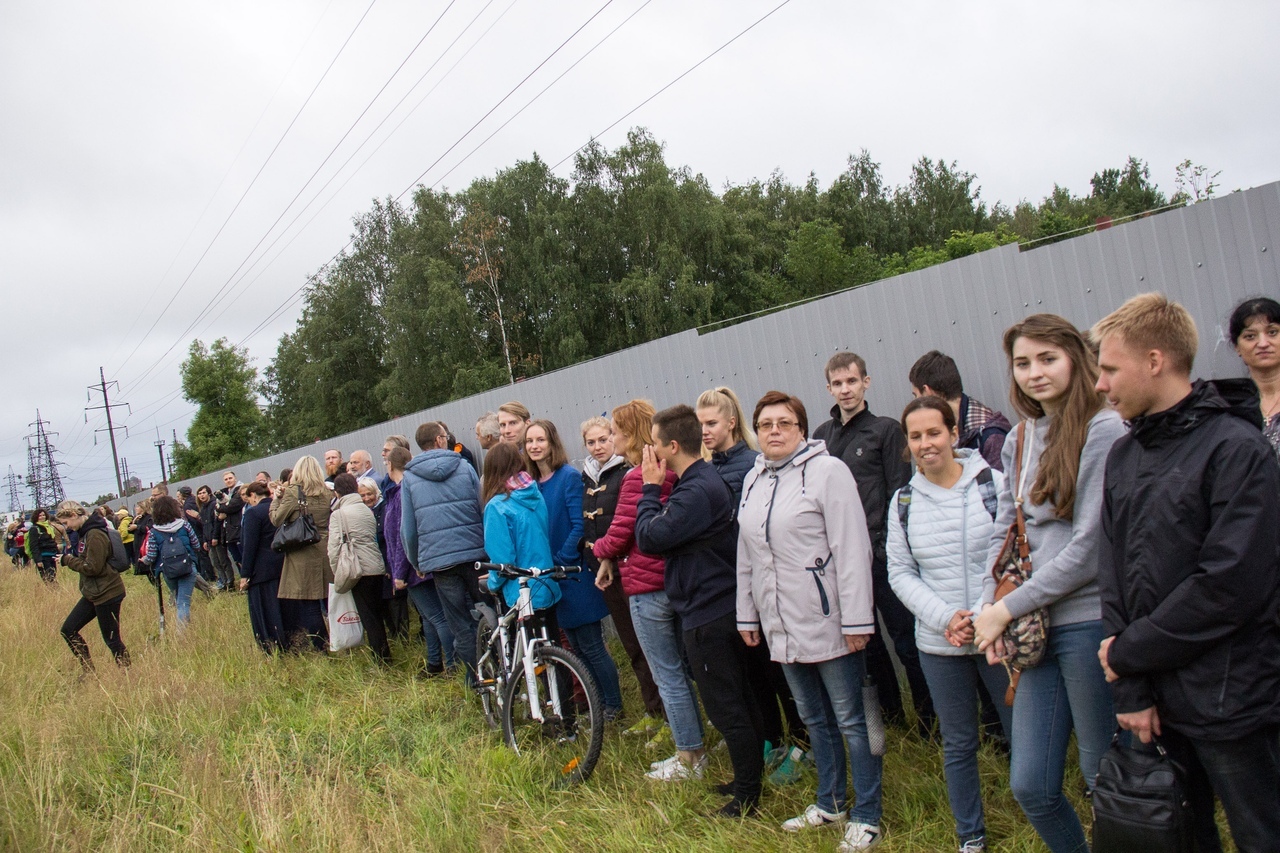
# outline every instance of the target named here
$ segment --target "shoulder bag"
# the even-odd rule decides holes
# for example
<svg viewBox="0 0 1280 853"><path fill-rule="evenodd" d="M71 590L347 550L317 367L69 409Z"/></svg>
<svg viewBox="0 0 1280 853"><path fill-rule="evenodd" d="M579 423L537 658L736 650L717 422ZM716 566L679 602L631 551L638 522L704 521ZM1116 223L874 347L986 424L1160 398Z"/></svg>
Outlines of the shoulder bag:
<svg viewBox="0 0 1280 853"><path fill-rule="evenodd" d="M1154 748L1121 745L1118 730L1113 736L1110 748L1101 758L1091 801L1094 815L1092 848L1095 853L1141 853L1145 851L1166 851L1170 853L1190 853L1194 848L1190 805L1183 786L1184 769L1168 755L1158 738L1154 740Z"/></svg>
<svg viewBox="0 0 1280 853"><path fill-rule="evenodd" d="M271 544L272 550L281 553L288 553L320 542L320 538L313 518L307 510L307 503L302 488L296 485L299 507L299 516L278 527Z"/></svg>
<svg viewBox="0 0 1280 853"><path fill-rule="evenodd" d="M1012 480L1015 485L1015 520L1010 526L1000 553L992 569L997 585L994 601L999 601L1030 579L1033 570L1027 538L1024 511L1026 468L1024 464L1024 441L1028 426L1023 420L1018 427ZM1003 662L1010 675L1010 685L1005 697L1006 705L1012 705L1020 671L1040 664L1046 650L1049 616L1046 608L1040 608L1012 620L1006 627L1003 636L1006 653ZM1030 453L1034 445L1034 421L1027 449Z"/></svg>
<svg viewBox="0 0 1280 853"><path fill-rule="evenodd" d="M352 541L342 510L338 509L330 518L336 520L340 529L330 531L331 537L337 537L338 547L337 559L332 568L334 576L333 585L337 593L348 593L362 577L361 567L355 545Z"/></svg>

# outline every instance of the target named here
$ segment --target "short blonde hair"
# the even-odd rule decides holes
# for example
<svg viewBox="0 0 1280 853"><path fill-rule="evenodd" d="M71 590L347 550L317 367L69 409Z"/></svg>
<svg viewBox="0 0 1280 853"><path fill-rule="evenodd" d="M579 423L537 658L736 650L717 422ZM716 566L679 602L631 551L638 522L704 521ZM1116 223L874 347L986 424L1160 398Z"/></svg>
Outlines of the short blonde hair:
<svg viewBox="0 0 1280 853"><path fill-rule="evenodd" d="M612 433L612 425L609 420L601 416L594 416L581 423L580 430L584 443L585 442L589 431L596 428L601 428L608 432Z"/></svg>
<svg viewBox="0 0 1280 853"><path fill-rule="evenodd" d="M89 515L84 506L75 501L69 500L65 500L57 505L53 513L54 518L62 518Z"/></svg>
<svg viewBox="0 0 1280 853"><path fill-rule="evenodd" d="M1189 375L1192 369L1198 346L1198 333L1193 318L1184 307L1158 292L1151 292L1132 297L1120 307L1094 325L1089 334L1093 343L1100 346L1103 338L1113 335L1123 338L1126 343L1141 350L1160 350L1171 362L1173 367Z"/></svg>

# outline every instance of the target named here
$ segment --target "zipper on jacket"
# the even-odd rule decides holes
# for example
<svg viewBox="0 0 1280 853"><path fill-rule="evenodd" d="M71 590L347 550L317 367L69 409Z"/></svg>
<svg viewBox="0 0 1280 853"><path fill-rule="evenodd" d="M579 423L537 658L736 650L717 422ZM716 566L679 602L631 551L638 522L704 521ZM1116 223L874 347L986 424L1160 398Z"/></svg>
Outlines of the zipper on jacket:
<svg viewBox="0 0 1280 853"><path fill-rule="evenodd" d="M823 584L820 578L825 577L825 568L830 562L833 557L829 554L825 560L821 559L815 559L815 565L810 567L806 567L806 571L808 571L816 584L824 617L830 616L830 603Z"/></svg>

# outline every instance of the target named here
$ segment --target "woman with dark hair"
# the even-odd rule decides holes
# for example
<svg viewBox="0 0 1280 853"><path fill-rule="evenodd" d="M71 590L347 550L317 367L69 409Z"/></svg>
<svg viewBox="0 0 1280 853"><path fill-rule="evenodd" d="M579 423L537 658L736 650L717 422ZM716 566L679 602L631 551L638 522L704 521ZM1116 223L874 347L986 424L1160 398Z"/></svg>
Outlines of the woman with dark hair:
<svg viewBox="0 0 1280 853"><path fill-rule="evenodd" d="M1280 458L1280 302L1270 298L1260 297L1243 301L1233 312L1229 321L1229 333L1233 346L1247 368L1259 394L1264 434Z"/></svg>
<svg viewBox="0 0 1280 853"><path fill-rule="evenodd" d="M255 639L263 650L269 654L276 652L284 646L285 636L278 595L280 575L283 567L284 556L270 548L277 529L270 519L271 493L266 484L256 481L244 486L244 497L247 507L244 513L241 533L242 559L239 586L246 595L252 631Z"/></svg>
<svg viewBox="0 0 1280 853"><path fill-rule="evenodd" d="M1020 672L1012 713L1011 788L1021 807L1052 853L1089 850L1076 810L1062 793L1067 748L1074 727L1081 771L1089 789L1116 726L1110 692L1096 654L1104 635L1097 577L1105 465L1111 446L1126 432L1122 420L1095 388L1100 373L1095 353L1075 326L1057 315L1035 314L1006 330L1003 343L1011 375L1011 402L1024 421L1020 483L1007 478L1000 492L998 513L986 565L994 566L1015 516L1015 502L1023 508L1032 567L1031 579L999 601L995 601L996 581L990 569L985 574L981 614L973 621L978 645L993 665L1006 657L1002 636L1010 621L1044 607L1049 612L1046 651L1041 664ZM1015 432L1003 447L1003 470L1012 473L1018 445Z"/></svg>
<svg viewBox="0 0 1280 853"><path fill-rule="evenodd" d="M391 653L387 637L382 596L383 578L387 570L377 540L378 525L374 514L361 497L356 476L343 471L334 478L333 489L336 496L329 524L328 559L330 566L337 566L343 546L354 548L359 568L358 578L337 588L338 592L351 591L370 648L380 662L390 664Z"/></svg>
<svg viewBox="0 0 1280 853"><path fill-rule="evenodd" d="M584 530L583 507L584 486L579 472L568 464L567 453L553 423L546 420L534 420L525 430L525 454L529 474L536 478L547 508L551 542L556 565L577 566L582 564L581 550ZM605 720L615 720L622 715L622 698L616 666L604 642L602 623L609 611L590 571L560 581L562 597L557 609L557 620L573 648L587 665L600 688L605 707Z"/></svg>
<svg viewBox="0 0 1280 853"><path fill-rule="evenodd" d="M183 517L182 505L172 496L162 495L152 501L152 528L143 562L152 567L158 578L162 575L176 603L178 625L182 626L190 623L190 602L196 583L196 574L199 563L199 538L190 524Z"/></svg>
<svg viewBox="0 0 1280 853"><path fill-rule="evenodd" d="M536 483L526 470L524 457L514 443L502 442L489 450L485 457L481 496L484 512L483 516L485 551L491 562L529 568L551 568L555 563L552 553L546 504ZM560 585L547 579L529 580L533 606L548 622L548 634L554 636L557 632L554 609L561 596ZM514 606L519 596L519 581L490 572L487 582L488 589L499 594L506 607Z"/></svg>
<svg viewBox="0 0 1280 853"><path fill-rule="evenodd" d="M58 550L58 534L50 519L49 512L43 508L37 508L32 514L30 527L26 532L24 544L28 555L37 568L42 579L49 583L56 583L56 574Z"/></svg>
<svg viewBox="0 0 1280 853"><path fill-rule="evenodd" d="M79 632L93 619L97 618L104 642L112 652L118 666L127 667L130 662L129 654L121 638L119 627L120 607L126 592L123 580L118 572L108 564L113 549L106 523L96 514L90 514L76 501L62 501L55 510L58 522L68 530L79 534L76 551L61 558L61 565L80 575L79 589L81 597L61 627L61 633L85 672L92 672L93 666L88 646Z"/></svg>
<svg viewBox="0 0 1280 853"><path fill-rule="evenodd" d="M762 447L743 483L737 551L737 626L745 646L756 647L766 640L773 660L780 663L809 735L818 774L816 801L782 826L793 833L827 824L846 824L839 850L867 850L880 842L882 758L872 754L862 697L866 668L866 645L875 628L872 588L872 547L857 486L846 463L830 455L823 440L808 439L807 413L801 401L786 393L771 390L757 402L752 418ZM850 763L857 802L850 808L846 796Z"/></svg>
<svg viewBox="0 0 1280 853"><path fill-rule="evenodd" d="M887 551L889 580L895 593L915 617L915 633L921 664L938 716L943 744L945 777L961 853L973 853L985 849L986 832L977 759L980 726L975 691L988 692L1007 731L1012 726L1010 712L1003 700L1010 680L1003 666L990 664L974 644L973 617L987 571L987 549L994 532L994 518L1003 475L991 468L978 450L953 448L959 439L957 415L950 402L929 394L910 401L900 420L917 470L911 480L889 500Z"/></svg>

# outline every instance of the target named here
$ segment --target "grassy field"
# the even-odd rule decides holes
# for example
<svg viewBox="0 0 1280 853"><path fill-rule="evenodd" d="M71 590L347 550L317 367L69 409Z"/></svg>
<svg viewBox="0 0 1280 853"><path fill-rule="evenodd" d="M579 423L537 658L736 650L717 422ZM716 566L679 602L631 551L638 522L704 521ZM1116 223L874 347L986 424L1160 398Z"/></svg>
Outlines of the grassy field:
<svg viewBox="0 0 1280 853"><path fill-rule="evenodd" d="M702 817L722 802L706 782L652 784L641 775L655 755L634 739L609 730L598 771L587 785L569 792L551 792L531 777L480 717L478 704L459 681L417 681L417 646L397 646L395 668L379 670L364 651L332 657L268 659L252 644L244 596L223 594L211 603L197 595L189 631L157 640L155 592L142 578L128 576L121 628L134 666L118 672L93 622L84 632L98 666L98 677L78 682L79 669L57 630L78 597L74 575L61 569L57 588L44 587L31 570L13 571L5 561L0 576L0 849L19 851L136 851L157 850L372 851L433 850L528 851L691 850L706 851L833 850L839 836L835 829L790 836L777 826L813 800L814 777L784 789L766 788L762 819L728 822ZM939 749L891 730L884 780L886 851L955 850ZM1006 761L984 748L981 759L991 850L1044 850L1008 792ZM713 752L711 781L726 781L731 776L726 753ZM640 708L628 669L622 667L629 709ZM1072 772L1069 788L1080 790L1079 774Z"/></svg>

